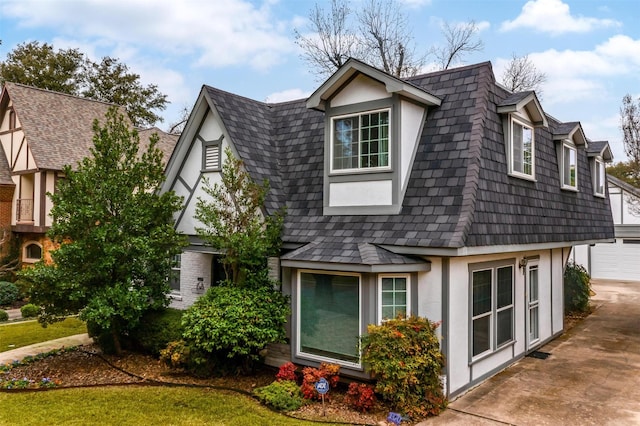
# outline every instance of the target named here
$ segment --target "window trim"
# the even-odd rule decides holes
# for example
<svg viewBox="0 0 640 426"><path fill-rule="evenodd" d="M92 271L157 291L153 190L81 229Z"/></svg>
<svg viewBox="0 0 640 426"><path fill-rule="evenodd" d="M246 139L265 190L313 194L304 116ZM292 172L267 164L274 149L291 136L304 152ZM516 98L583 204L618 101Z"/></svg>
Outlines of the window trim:
<svg viewBox="0 0 640 426"><path fill-rule="evenodd" d="M508 133L508 153L509 175L528 180L535 181L536 156L535 155L535 127L528 121L520 117L510 114L509 118ZM514 123L516 123L524 128L530 129L531 133L531 173L530 175L520 171L515 170L515 160L514 156L515 152L514 147ZM522 162L524 171L524 141L523 144L523 155Z"/></svg>
<svg viewBox="0 0 640 426"><path fill-rule="evenodd" d="M393 159L392 154L393 150L392 146L393 140L393 126L392 107L385 107L359 111L350 112L329 117L329 144L330 148L329 165L331 174L373 173L383 171L388 171L392 170ZM368 167L363 167L340 169L334 168L334 137L335 121L341 119L351 117L359 117L359 123L358 131L360 131L361 124L361 116L385 111L388 112L388 145L387 150L388 162L388 166ZM358 152L357 156L358 160L358 164L360 164L361 152ZM360 139L358 142L358 148L360 151L361 144Z"/></svg>
<svg viewBox="0 0 640 426"><path fill-rule="evenodd" d="M509 259L507 260L474 264L469 264L469 338L468 343L469 365L492 355L502 350L515 344L516 340L515 331L515 314L516 306L515 302L516 296L515 292L516 288L516 276L515 259ZM487 313L483 313L476 316L473 315L473 281L474 273L491 270L491 310ZM473 353L473 343L474 339L473 330L473 324L475 320L488 315L490 319L489 330L489 349L475 355ZM511 304L497 308L498 287L497 282L497 270L511 267ZM498 312L502 312L511 308L511 338L500 344L497 343L497 335L498 325L497 320Z"/></svg>
<svg viewBox="0 0 640 426"><path fill-rule="evenodd" d="M606 170L604 161L600 158L595 158L594 162L593 173L593 184L594 196L604 198L606 195ZM602 192L598 192L598 182L601 181L602 187Z"/></svg>
<svg viewBox="0 0 640 426"><path fill-rule="evenodd" d="M379 325L388 320L389 319L383 319L382 312L383 305L382 304L382 282L383 278L404 278L406 281L406 293L405 308L407 317L411 315L411 278L410 274L398 274L386 273L384 274L378 274L377 283L377 295L378 299L377 306L377 324Z"/></svg>
<svg viewBox="0 0 640 426"><path fill-rule="evenodd" d="M302 273L313 274L331 275L338 276L350 276L358 278L358 330L359 336L362 335L363 313L363 278L362 274L358 273L335 271L329 271L309 269L299 269L296 275L295 292L296 296L295 327L295 342L294 353L296 358L320 362L328 362L340 365L349 368L362 369L361 350L358 350L358 363L307 353L302 351L301 344L301 277Z"/></svg>
<svg viewBox="0 0 640 426"><path fill-rule="evenodd" d="M178 294L178 295L182 293L181 278L181 273L182 253L178 253L180 254L176 254L172 260L171 268L169 280L170 289L172 294ZM175 289L171 287L171 283L172 275L177 271L179 289ZM177 268L176 266L177 263Z"/></svg>
<svg viewBox="0 0 640 426"><path fill-rule="evenodd" d="M563 140L561 147L561 162L560 167L561 189L567 190L578 191L579 178L578 165L578 151L576 146L569 140ZM575 156L575 185L571 185L565 182L565 148L573 152Z"/></svg>

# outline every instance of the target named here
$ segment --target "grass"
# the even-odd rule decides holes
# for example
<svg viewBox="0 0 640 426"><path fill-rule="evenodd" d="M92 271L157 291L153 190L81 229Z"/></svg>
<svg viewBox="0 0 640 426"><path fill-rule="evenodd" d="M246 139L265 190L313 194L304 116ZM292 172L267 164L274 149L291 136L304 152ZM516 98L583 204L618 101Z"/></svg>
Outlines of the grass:
<svg viewBox="0 0 640 426"><path fill-rule="evenodd" d="M0 326L0 352L6 351L42 342L59 338L87 332L86 324L76 318L68 318L61 322L52 324L44 328L36 321L18 322Z"/></svg>
<svg viewBox="0 0 640 426"><path fill-rule="evenodd" d="M260 425L304 425L308 426L323 424L292 419L271 411L251 398L234 393L199 388L118 386L114 387L63 389L35 392L0 393L0 424L23 425L84 425L89 424L112 425L227 425L231 426Z"/></svg>

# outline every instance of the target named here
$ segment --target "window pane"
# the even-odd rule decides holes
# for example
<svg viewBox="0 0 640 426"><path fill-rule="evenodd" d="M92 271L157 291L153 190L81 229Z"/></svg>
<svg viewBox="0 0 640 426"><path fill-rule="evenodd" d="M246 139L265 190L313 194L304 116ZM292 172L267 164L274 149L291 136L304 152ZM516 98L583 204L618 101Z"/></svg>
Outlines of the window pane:
<svg viewBox="0 0 640 426"><path fill-rule="evenodd" d="M473 356L480 354L490 349L490 316L486 316L481 318L475 319L473 322L473 346L472 350Z"/></svg>
<svg viewBox="0 0 640 426"><path fill-rule="evenodd" d="M375 167L384 167L388 166L388 110L362 115L362 126L360 134L361 142L361 152L360 167L364 168Z"/></svg>
<svg viewBox="0 0 640 426"><path fill-rule="evenodd" d="M347 169L357 167L358 151L358 124L359 116L338 119L334 120L334 140L333 144L334 154L334 169Z"/></svg>
<svg viewBox="0 0 640 426"><path fill-rule="evenodd" d="M513 308L509 308L504 310L497 313L497 346L501 345L512 340L512 334Z"/></svg>
<svg viewBox="0 0 640 426"><path fill-rule="evenodd" d="M392 278L382 278L382 293L381 298L382 316L382 320L396 318L399 314L406 315L407 311L407 298L406 289L407 287L406 278L402 277L396 277Z"/></svg>
<svg viewBox="0 0 640 426"><path fill-rule="evenodd" d="M512 149L513 170L519 172L523 173L523 126L517 123L513 122Z"/></svg>
<svg viewBox="0 0 640 426"><path fill-rule="evenodd" d="M538 307L530 309L529 313L530 329L530 333L529 337L530 341L534 341L538 339L539 338L538 313Z"/></svg>
<svg viewBox="0 0 640 426"><path fill-rule="evenodd" d="M499 309L512 304L512 297L513 287L512 283L513 275L513 266L498 268L497 273L497 308Z"/></svg>
<svg viewBox="0 0 640 426"><path fill-rule="evenodd" d="M532 266L529 271L529 302L534 302L538 301L538 266Z"/></svg>
<svg viewBox="0 0 640 426"><path fill-rule="evenodd" d="M359 326L359 278L354 276L344 276L309 273L302 273L300 285L300 316L299 321L300 337L299 348L301 352L345 361L358 362L359 358L358 350Z"/></svg>
<svg viewBox="0 0 640 426"><path fill-rule="evenodd" d="M393 278L382 278L382 291L389 290L387 291L395 289L394 288L394 282Z"/></svg>
<svg viewBox="0 0 640 426"><path fill-rule="evenodd" d="M473 317L491 311L491 270L486 270L480 271L473 272Z"/></svg>
<svg viewBox="0 0 640 426"><path fill-rule="evenodd" d="M529 175L533 175L533 133L531 128L526 127L522 127L523 153L523 173Z"/></svg>

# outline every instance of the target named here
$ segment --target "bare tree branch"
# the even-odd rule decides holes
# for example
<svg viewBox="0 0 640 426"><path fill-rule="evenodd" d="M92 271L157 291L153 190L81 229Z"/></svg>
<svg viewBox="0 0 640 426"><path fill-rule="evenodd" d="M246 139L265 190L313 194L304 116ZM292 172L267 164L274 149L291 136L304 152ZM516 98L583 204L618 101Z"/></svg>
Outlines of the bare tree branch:
<svg viewBox="0 0 640 426"><path fill-rule="evenodd" d="M519 57L513 52L512 58L502 74L501 82L506 88L513 92L518 92L530 90L535 90L540 98L542 91L541 86L547 79L546 74L538 70L527 55Z"/></svg>
<svg viewBox="0 0 640 426"><path fill-rule="evenodd" d="M445 38L446 44L441 47L437 47L433 48L431 53L435 56L437 64L440 70L445 70L455 63L461 63L464 56L474 52L481 51L485 48L482 40L477 37L479 30L474 20L453 26L446 22L443 25L442 32Z"/></svg>

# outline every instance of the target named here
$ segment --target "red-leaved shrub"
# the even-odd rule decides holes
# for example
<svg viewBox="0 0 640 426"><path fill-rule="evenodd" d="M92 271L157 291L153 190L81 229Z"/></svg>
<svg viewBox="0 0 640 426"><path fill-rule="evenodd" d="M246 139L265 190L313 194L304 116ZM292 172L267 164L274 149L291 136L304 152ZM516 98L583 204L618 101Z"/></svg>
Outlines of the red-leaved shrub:
<svg viewBox="0 0 640 426"><path fill-rule="evenodd" d="M287 362L279 367L279 371L276 375L276 379L279 381L296 381L296 366L291 362Z"/></svg>
<svg viewBox="0 0 640 426"><path fill-rule="evenodd" d="M353 408L361 412L365 412L371 409L375 405L376 401L374 390L372 386L360 383L352 382L349 386L345 401L349 405Z"/></svg>
<svg viewBox="0 0 640 426"><path fill-rule="evenodd" d="M305 399L321 399L321 395L315 390L315 383L319 381L321 378L325 378L328 382L331 388L335 388L339 380L339 374L340 366L336 364L321 363L319 368L306 367L302 370L303 374L303 382L301 386L301 390ZM329 397L325 394L325 398Z"/></svg>

